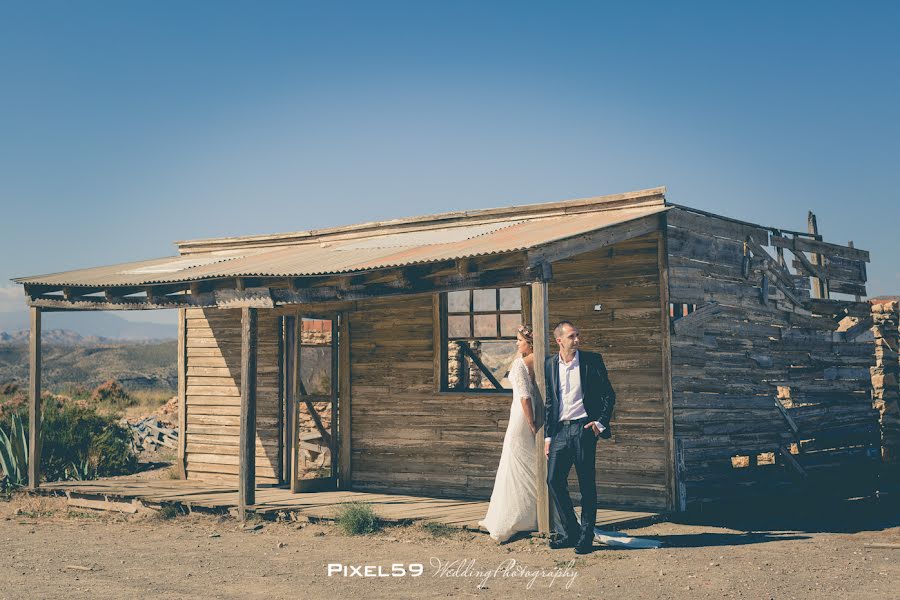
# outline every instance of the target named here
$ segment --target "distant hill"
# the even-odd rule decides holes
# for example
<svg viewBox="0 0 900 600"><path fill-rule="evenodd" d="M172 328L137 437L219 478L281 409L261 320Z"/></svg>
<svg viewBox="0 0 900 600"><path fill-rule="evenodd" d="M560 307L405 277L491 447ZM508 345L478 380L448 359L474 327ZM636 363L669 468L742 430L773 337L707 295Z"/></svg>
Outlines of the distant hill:
<svg viewBox="0 0 900 600"><path fill-rule="evenodd" d="M70 345L94 345L114 342L111 339L97 336L84 336L73 331L56 329L48 330L42 328L41 336L43 344ZM30 338L30 331L26 330L22 330L12 332L0 331L0 344L24 344L29 342Z"/></svg>
<svg viewBox="0 0 900 600"><path fill-rule="evenodd" d="M81 386L91 389L110 379L116 379L129 389L161 388L174 392L177 385L177 345L176 340L139 342L128 342L81 337L71 332L47 331L49 335L42 347L42 384L46 391L62 391L71 386ZM14 381L23 385L28 381L28 345L18 334L7 341L0 343L0 384Z"/></svg>
<svg viewBox="0 0 900 600"><path fill-rule="evenodd" d="M42 330L66 330L88 338L105 338L123 340L152 340L175 339L177 335L177 324L173 313L172 324L163 324L129 321L113 313L100 311L72 311L68 312L50 312L42 315ZM12 335L29 328L28 315L26 311L15 311L13 312L0 312L0 331Z"/></svg>

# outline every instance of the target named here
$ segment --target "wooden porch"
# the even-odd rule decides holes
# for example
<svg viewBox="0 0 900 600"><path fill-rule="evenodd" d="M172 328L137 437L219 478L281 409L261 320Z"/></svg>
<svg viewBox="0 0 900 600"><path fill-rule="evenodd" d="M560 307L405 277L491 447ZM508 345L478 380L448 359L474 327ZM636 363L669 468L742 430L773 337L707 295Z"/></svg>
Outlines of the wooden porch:
<svg viewBox="0 0 900 600"><path fill-rule="evenodd" d="M291 513L301 517L320 519L333 519L341 504L355 501L368 503L380 518L391 523L414 521L436 522L463 529L481 530L477 523L486 515L488 501L445 499L394 494L384 494L350 491L332 491L293 493L286 487L257 487L255 492L256 504L247 507L247 511L265 518L276 518L279 513ZM65 494L73 506L80 507L135 512L135 500L152 506L164 504L177 505L189 510L198 509L224 512L239 507L239 487L193 480L150 480L100 479L91 481L49 482L41 485L38 491L49 494ZM659 518L659 513L601 509L597 512L597 527L609 529Z"/></svg>

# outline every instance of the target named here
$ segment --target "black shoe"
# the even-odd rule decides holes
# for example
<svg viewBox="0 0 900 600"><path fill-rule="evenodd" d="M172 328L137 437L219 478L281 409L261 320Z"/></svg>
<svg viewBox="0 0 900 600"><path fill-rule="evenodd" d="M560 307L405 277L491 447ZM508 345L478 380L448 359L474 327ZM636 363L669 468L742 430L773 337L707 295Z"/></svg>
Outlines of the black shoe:
<svg viewBox="0 0 900 600"><path fill-rule="evenodd" d="M592 553L594 548L593 543L590 541L586 543L578 543L575 547L575 553L580 555Z"/></svg>
<svg viewBox="0 0 900 600"><path fill-rule="evenodd" d="M559 549L573 547L576 545L572 538L566 537L553 540L548 544L551 549Z"/></svg>

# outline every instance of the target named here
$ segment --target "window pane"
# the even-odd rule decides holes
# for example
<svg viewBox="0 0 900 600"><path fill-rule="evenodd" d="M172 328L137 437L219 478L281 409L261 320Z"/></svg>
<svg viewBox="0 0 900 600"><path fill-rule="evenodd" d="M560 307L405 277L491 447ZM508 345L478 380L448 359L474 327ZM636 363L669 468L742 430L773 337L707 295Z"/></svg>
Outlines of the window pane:
<svg viewBox="0 0 900 600"><path fill-rule="evenodd" d="M471 337L470 324L469 316L448 316L448 337L453 338L464 338Z"/></svg>
<svg viewBox="0 0 900 600"><path fill-rule="evenodd" d="M512 363L516 357L516 345L514 341L486 341L481 344L480 352L481 350L480 359L504 388L511 389L511 385L507 377ZM482 377L480 388L485 389L494 387L486 377Z"/></svg>
<svg viewBox="0 0 900 600"><path fill-rule="evenodd" d="M516 336L518 327L522 324L520 315L514 314L503 314L500 316L501 330L501 336Z"/></svg>
<svg viewBox="0 0 900 600"><path fill-rule="evenodd" d="M331 451L322 435L323 431L327 435L332 435L331 421L332 415L331 402L311 402L313 409L322 425L322 431L316 426L316 422L305 402L300 402L298 409L299 426L297 432L297 441L300 449L299 454L298 479L312 479L331 476Z"/></svg>
<svg viewBox="0 0 900 600"><path fill-rule="evenodd" d="M469 291L456 291L454 292L449 292L447 296L448 304L447 303L448 312L470 312L469 301Z"/></svg>
<svg viewBox="0 0 900 600"><path fill-rule="evenodd" d="M457 343L453 342L448 345L447 383L450 390L492 390L496 389L488 378L474 362L460 351ZM508 373L511 365L516 356L515 341L486 341L484 342L470 342L466 344L505 389L511 389L511 385L508 380Z"/></svg>
<svg viewBox="0 0 900 600"><path fill-rule="evenodd" d="M500 310L521 310L521 290L518 288L502 288L500 291Z"/></svg>
<svg viewBox="0 0 900 600"><path fill-rule="evenodd" d="M306 394L327 395L331 394L332 367L331 346L302 346L301 351L300 365L301 371L301 382Z"/></svg>
<svg viewBox="0 0 900 600"><path fill-rule="evenodd" d="M497 338L497 315L475 315L474 319L475 337L484 337Z"/></svg>
<svg viewBox="0 0 900 600"><path fill-rule="evenodd" d="M489 290L474 290L474 311L493 311L497 310L496 289L491 289Z"/></svg>

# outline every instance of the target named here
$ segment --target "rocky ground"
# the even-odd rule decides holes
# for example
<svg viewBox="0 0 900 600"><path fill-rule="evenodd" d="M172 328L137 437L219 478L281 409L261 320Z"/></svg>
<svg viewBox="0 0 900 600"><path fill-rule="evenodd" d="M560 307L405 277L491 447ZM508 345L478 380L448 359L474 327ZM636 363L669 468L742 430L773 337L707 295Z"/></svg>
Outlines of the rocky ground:
<svg viewBox="0 0 900 600"><path fill-rule="evenodd" d="M0 598L338 598L549 597L639 599L662 598L869 598L881 600L900 597L900 519L897 511L869 501L845 503L817 512L780 508L772 514L741 512L656 524L627 531L632 535L656 538L666 543L660 550L625 550L600 547L592 554L578 557L570 550L549 550L542 539L523 537L500 547L484 534L418 525L388 528L370 536L354 537L343 534L334 525L258 522L243 528L232 518L198 514L173 516L155 513L127 516L68 510L62 498L34 497L22 494L0 503L0 534L6 559L0 562ZM383 574L406 572L403 576L378 576L379 566Z"/></svg>

